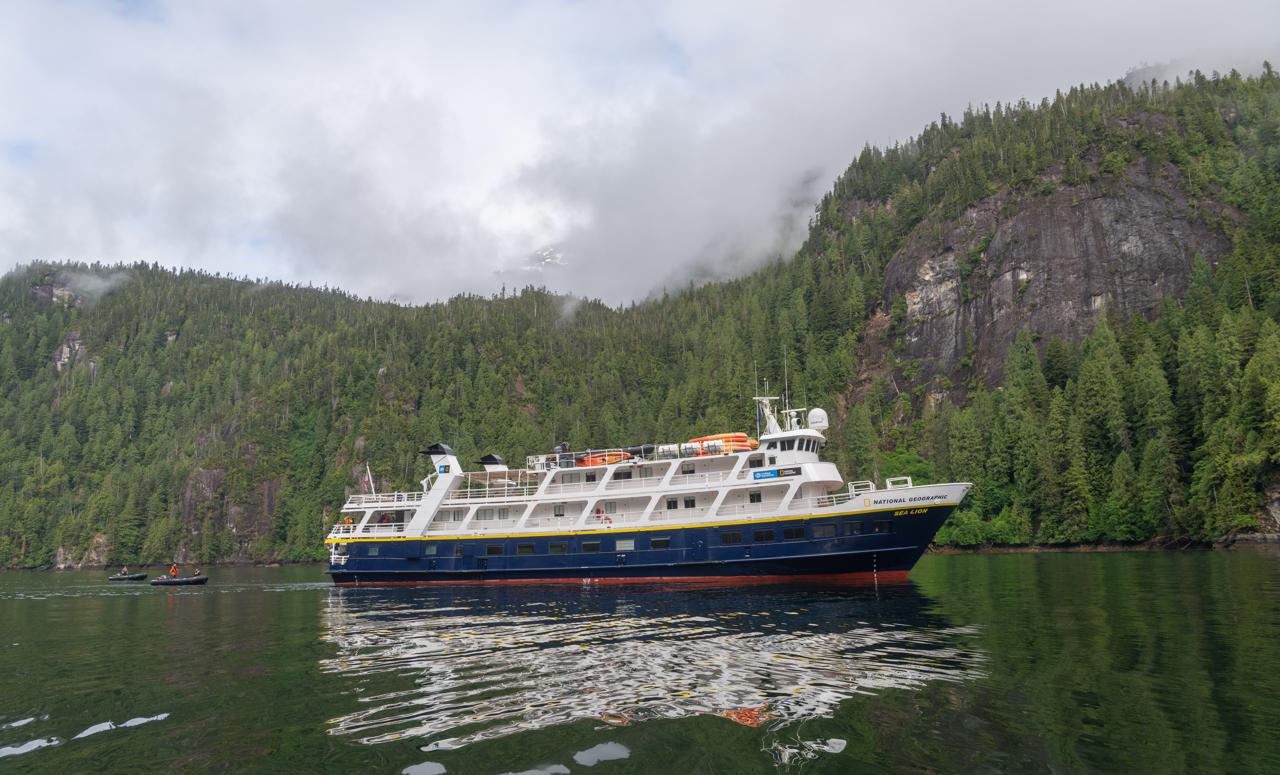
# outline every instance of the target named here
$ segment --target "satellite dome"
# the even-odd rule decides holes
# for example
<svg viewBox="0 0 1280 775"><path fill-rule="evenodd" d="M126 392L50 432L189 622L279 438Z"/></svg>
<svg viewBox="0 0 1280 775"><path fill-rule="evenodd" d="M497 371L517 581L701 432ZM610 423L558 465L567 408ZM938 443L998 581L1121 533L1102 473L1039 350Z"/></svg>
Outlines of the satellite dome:
<svg viewBox="0 0 1280 775"><path fill-rule="evenodd" d="M818 408L814 408L808 412L807 419L807 425L809 429L815 430L820 432L829 428L829 420L827 414L824 409Z"/></svg>

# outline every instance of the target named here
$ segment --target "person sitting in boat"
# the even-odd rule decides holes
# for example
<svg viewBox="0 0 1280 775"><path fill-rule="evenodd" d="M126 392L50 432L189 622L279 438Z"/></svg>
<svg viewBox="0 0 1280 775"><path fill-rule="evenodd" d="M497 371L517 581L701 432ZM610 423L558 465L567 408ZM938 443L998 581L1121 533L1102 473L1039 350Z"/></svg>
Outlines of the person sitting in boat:
<svg viewBox="0 0 1280 775"><path fill-rule="evenodd" d="M129 571L127 565L123 565L119 575L128 575Z"/></svg>
<svg viewBox="0 0 1280 775"><path fill-rule="evenodd" d="M169 575L174 578L177 578L179 574L179 567L174 562L169 569Z"/></svg>
<svg viewBox="0 0 1280 775"><path fill-rule="evenodd" d="M192 575L194 577L198 577L202 575L201 570L197 568Z"/></svg>

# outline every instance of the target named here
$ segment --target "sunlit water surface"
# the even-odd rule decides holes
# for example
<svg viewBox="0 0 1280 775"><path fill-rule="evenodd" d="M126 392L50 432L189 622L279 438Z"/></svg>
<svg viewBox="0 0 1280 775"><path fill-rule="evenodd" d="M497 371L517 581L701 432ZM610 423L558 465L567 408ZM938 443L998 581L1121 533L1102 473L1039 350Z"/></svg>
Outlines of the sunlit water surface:
<svg viewBox="0 0 1280 775"><path fill-rule="evenodd" d="M1280 561L1274 552L926 557L906 584L847 587L505 587L334 589L317 568L219 568L208 587L169 589L107 583L102 573L4 573L0 581L0 771L261 771L458 773L789 772L1280 771Z"/></svg>

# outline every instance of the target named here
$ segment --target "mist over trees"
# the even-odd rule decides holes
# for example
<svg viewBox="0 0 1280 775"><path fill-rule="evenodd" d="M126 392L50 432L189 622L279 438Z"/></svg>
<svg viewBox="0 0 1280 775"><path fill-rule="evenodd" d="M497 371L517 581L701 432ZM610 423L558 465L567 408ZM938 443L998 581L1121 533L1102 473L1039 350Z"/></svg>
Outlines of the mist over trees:
<svg viewBox="0 0 1280 775"><path fill-rule="evenodd" d="M517 462L562 440L581 448L681 439L726 430L754 430L752 396L760 379L789 373L793 403L834 409L826 454L851 479L911 474L919 481L964 479L976 483L968 501L938 536L954 544L1210 539L1257 525L1266 487L1277 482L1280 456L1280 78L1268 65L1258 78L1193 73L1186 82L1079 86L1042 103L973 108L957 120L945 117L905 144L864 150L818 205L808 240L798 255L737 280L708 284L623 308L572 301L533 288L412 308L356 298L337 292L166 270L156 266L30 265L0 280L0 566L45 567L63 552L78 559L104 535L108 562L319 558L323 536L367 461L382 487L414 488L427 463L417 452L432 441L447 440L467 461L493 451ZM883 299L885 266L913 229L929 218L950 218L1002 187L1034 192L1092 177L1105 181L1134 163L1175 166L1189 196L1211 192L1241 215L1203 212L1231 235L1233 249L1213 266L1198 262L1184 299L1169 299L1154 317L1103 320L1083 342L1041 341L1029 330L1015 341L999 388L966 385L938 403L911 381L912 363L858 386L863 331L877 311L900 324L905 308ZM1096 169L1081 162L1087 151L1099 155Z"/></svg>

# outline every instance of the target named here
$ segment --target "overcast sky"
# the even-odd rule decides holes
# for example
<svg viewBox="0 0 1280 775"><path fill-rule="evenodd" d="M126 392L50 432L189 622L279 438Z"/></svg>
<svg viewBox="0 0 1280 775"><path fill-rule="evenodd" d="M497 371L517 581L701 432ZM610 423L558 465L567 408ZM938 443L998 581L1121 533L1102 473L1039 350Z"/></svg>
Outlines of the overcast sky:
<svg viewBox="0 0 1280 775"><path fill-rule="evenodd" d="M1043 97L1074 83L1115 80L1136 64L1171 61L1255 71L1265 56L1280 61L1280 1L1232 0L1213 2L851 2L494 3L356 2L13 2L0 3L0 271L34 260L158 261L162 264L344 288L361 295L418 302L533 283L618 303L706 276L734 274L799 246L814 202L866 143L889 144L968 104ZM559 245L568 266L527 270L532 251Z"/></svg>

